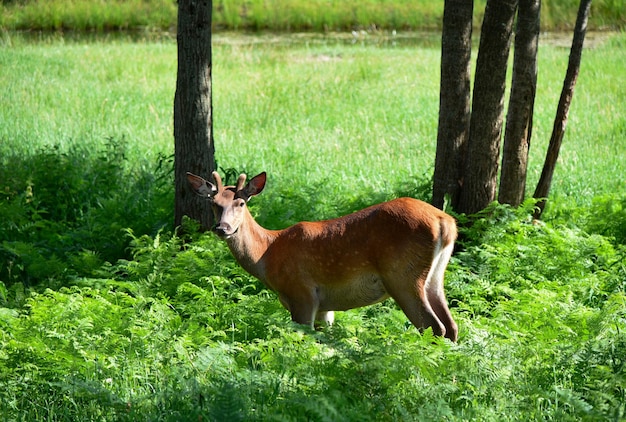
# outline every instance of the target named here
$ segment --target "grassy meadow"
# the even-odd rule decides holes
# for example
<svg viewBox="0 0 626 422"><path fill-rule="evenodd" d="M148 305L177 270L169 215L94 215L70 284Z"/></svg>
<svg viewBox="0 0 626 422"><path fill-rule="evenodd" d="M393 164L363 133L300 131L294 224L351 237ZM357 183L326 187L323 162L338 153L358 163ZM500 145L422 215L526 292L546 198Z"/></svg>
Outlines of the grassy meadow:
<svg viewBox="0 0 626 422"><path fill-rule="evenodd" d="M173 230L172 142L172 113L176 71L176 40L165 35L145 39L113 34L73 38L52 34L35 39L4 32L0 47L0 413L6 421L149 420L170 421L329 420L623 421L626 417L626 108L626 35L590 33L550 199L542 222L530 221L531 201L518 210L496 205L465 230L446 275L448 301L461 330L458 345L417 332L393 302L337 314L335 326L314 333L293 324L275 296L237 266L224 244L211 235L197 233L191 221L184 239ZM402 194L429 200L437 127L440 47L432 34L416 34L417 39L361 34L354 36L240 34L223 32L215 35L213 79L216 154L219 166L230 174L268 172L268 187L249 204L260 223L275 229L297 221L329 218ZM528 189L532 192L539 176L568 59L567 41L546 35L542 38Z"/></svg>

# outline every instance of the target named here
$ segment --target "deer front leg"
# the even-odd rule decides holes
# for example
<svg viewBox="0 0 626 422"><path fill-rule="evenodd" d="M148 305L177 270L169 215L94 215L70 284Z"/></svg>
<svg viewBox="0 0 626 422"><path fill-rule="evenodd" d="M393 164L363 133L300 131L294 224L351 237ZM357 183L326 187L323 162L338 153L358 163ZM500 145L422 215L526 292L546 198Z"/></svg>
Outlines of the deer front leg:
<svg viewBox="0 0 626 422"><path fill-rule="evenodd" d="M319 301L315 293L307 289L303 289L297 292L281 293L279 295L279 299L283 306L291 313L292 321L300 324L307 325L313 329L316 316L318 315Z"/></svg>

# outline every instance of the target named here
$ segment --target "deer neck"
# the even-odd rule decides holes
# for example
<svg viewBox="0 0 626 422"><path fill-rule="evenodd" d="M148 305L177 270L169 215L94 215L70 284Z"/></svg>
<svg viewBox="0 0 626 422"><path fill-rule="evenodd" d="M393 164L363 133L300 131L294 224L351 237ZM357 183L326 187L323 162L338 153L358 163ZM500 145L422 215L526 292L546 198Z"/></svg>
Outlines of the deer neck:
<svg viewBox="0 0 626 422"><path fill-rule="evenodd" d="M279 232L266 229L259 225L248 212L237 232L226 240L227 244L233 255L240 265L249 273L263 282L265 282L265 268L264 257L265 253L277 236Z"/></svg>

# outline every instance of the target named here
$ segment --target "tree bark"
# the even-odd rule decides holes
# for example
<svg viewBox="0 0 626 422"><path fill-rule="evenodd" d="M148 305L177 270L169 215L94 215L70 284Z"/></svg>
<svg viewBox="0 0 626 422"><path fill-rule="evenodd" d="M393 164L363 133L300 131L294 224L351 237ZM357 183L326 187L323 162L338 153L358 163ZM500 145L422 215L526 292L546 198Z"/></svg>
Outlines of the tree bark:
<svg viewBox="0 0 626 422"><path fill-rule="evenodd" d="M451 204L454 209L458 206L467 140L469 135L470 105L471 45L473 5L473 0L446 0L444 8L442 40L439 118L433 189L433 205L443 210L446 195L450 196Z"/></svg>
<svg viewBox="0 0 626 422"><path fill-rule="evenodd" d="M209 229L212 225L212 215L208 201L199 199L187 184L186 171L207 177L215 168L212 120L212 82L211 78L212 62L211 35L212 0L178 0L178 30L177 34L178 54L178 63L176 89L174 101L175 174L175 226L180 226L184 214L198 221L203 229Z"/></svg>
<svg viewBox="0 0 626 422"><path fill-rule="evenodd" d="M515 38L515 48L511 92L508 109L503 150L503 156L498 199L500 203L505 203L517 207L523 202L525 194L528 157L532 133L533 112L537 80L537 53L540 28L540 12L541 0L520 0Z"/></svg>
<svg viewBox="0 0 626 422"><path fill-rule="evenodd" d="M487 207L495 198L503 116L503 107L506 76L513 24L518 3L517 0L487 0L477 60L470 124L470 133L465 168L465 177L462 182L461 197L457 210L462 213L473 214Z"/></svg>
<svg viewBox="0 0 626 422"><path fill-rule="evenodd" d="M540 218L545 208L546 202L550 189L556 163L564 135L568 117L569 110L572 100L575 86L579 72L589 13L590 12L591 0L581 0L579 7L569 59L568 65L553 127L553 129L542 173L534 194L534 198L539 199L536 210L534 214L534 218Z"/></svg>

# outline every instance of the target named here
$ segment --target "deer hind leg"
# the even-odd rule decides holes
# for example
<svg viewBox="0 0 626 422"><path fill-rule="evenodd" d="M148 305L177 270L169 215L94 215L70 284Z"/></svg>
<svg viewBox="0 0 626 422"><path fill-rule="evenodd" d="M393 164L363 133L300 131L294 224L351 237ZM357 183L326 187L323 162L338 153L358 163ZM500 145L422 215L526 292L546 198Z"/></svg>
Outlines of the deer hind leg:
<svg viewBox="0 0 626 422"><path fill-rule="evenodd" d="M334 312L332 311L318 311L315 318L316 325L318 324L321 326L328 325L332 325L334 321Z"/></svg>
<svg viewBox="0 0 626 422"><path fill-rule="evenodd" d="M411 322L418 330L422 331L427 328L431 327L434 335L443 336L446 334L446 328L430 305L427 297L423 288L427 276L414 277L416 276L409 274L402 276L387 277L383 283L387 291L400 307Z"/></svg>
<svg viewBox="0 0 626 422"><path fill-rule="evenodd" d="M433 261L424 285L425 297L433 311L441 322L445 327L445 336L456 343L458 332L458 327L449 310L444 290L444 282L443 284L445 270L451 257L454 245L450 244L443 247L439 246L435 252Z"/></svg>

